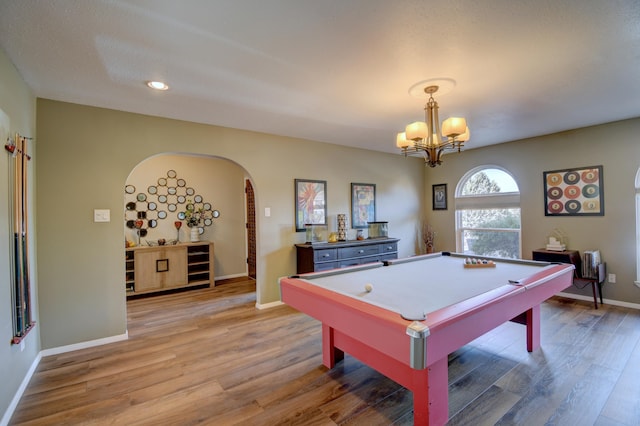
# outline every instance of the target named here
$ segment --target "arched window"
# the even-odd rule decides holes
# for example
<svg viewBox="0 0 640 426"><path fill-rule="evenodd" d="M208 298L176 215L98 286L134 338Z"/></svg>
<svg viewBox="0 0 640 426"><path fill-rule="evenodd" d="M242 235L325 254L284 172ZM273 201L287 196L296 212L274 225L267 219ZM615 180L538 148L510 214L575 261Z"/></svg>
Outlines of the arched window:
<svg viewBox="0 0 640 426"><path fill-rule="evenodd" d="M636 286L640 287L640 169L638 169L635 179L635 189L636 193L635 197L636 209L636 257L637 261L636 272L636 280L635 282Z"/></svg>
<svg viewBox="0 0 640 426"><path fill-rule="evenodd" d="M521 258L521 231L520 198L519 187L509 172L497 166L481 166L471 170L463 176L456 187L455 198L456 220L456 244L458 252L486 256L513 258Z"/></svg>

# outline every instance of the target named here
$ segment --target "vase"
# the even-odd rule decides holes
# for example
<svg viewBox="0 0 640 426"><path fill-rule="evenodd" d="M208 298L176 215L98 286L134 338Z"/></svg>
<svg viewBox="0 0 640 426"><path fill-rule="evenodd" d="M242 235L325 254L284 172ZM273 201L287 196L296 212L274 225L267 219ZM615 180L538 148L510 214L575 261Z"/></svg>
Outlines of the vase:
<svg viewBox="0 0 640 426"><path fill-rule="evenodd" d="M199 232L199 228L197 227L193 227L191 228L190 229L190 241L193 242L198 242L200 233Z"/></svg>
<svg viewBox="0 0 640 426"><path fill-rule="evenodd" d="M337 217L338 236L337 237L339 241L346 241L347 239L347 229L346 221L347 223L346 214L338 214Z"/></svg>

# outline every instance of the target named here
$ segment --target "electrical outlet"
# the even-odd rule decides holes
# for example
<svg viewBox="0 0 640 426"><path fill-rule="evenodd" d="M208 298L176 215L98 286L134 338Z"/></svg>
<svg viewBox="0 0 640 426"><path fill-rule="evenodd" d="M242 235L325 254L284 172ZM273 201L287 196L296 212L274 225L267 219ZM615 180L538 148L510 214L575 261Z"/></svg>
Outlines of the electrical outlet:
<svg viewBox="0 0 640 426"><path fill-rule="evenodd" d="M616 275L611 273L609 274L608 275L608 282L614 284L612 283L616 283Z"/></svg>

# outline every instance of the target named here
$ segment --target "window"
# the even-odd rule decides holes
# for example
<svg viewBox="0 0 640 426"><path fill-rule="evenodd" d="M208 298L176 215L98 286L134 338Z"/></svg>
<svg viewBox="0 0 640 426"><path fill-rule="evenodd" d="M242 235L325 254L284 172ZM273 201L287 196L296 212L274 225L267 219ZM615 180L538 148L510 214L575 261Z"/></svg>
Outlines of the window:
<svg viewBox="0 0 640 426"><path fill-rule="evenodd" d="M471 170L460 180L456 188L455 197L456 221L456 246L458 252L490 257L521 258L521 234L520 197L519 188L512 176L505 170L497 166L483 166Z"/></svg>
<svg viewBox="0 0 640 426"><path fill-rule="evenodd" d="M640 287L640 169L638 169L635 179L635 187L636 195L635 193L636 213L636 257L637 261L636 272L636 278L635 285Z"/></svg>

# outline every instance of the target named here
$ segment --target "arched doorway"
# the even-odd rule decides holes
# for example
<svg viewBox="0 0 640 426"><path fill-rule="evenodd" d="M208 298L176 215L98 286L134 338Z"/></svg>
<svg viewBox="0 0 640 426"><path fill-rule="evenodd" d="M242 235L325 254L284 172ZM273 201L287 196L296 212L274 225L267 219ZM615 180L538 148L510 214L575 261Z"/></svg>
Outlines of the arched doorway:
<svg viewBox="0 0 640 426"><path fill-rule="evenodd" d="M246 223L247 231L247 272L249 277L256 279L256 210L253 186L250 180L246 178L245 183L246 203L247 225Z"/></svg>
<svg viewBox="0 0 640 426"><path fill-rule="evenodd" d="M229 159L211 156L175 153L163 153L148 158L138 164L128 176L124 196L124 229L125 239L138 245L153 246L163 239L167 244L181 244L191 241L187 224L189 208L205 214L203 221L198 224L200 240L214 242L215 280L223 280L248 276L248 257L254 258L253 275L255 279L255 213L252 227L254 243L250 248L247 239L247 222L243 219L248 216L244 193L249 174L245 169ZM133 225L138 219L144 221L140 229ZM178 222L182 223L182 227L176 228ZM143 231L139 238L138 231Z"/></svg>

